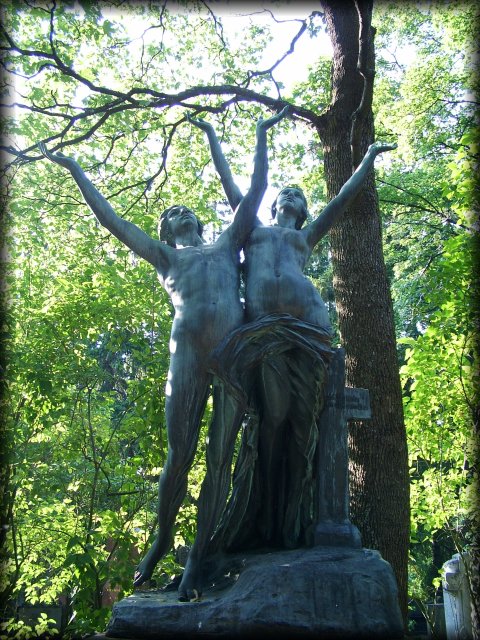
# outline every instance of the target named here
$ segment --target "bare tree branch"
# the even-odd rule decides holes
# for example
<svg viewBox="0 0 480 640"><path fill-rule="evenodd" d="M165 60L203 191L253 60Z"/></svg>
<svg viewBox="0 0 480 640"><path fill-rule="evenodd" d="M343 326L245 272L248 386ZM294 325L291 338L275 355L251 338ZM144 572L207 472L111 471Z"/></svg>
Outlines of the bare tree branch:
<svg viewBox="0 0 480 640"><path fill-rule="evenodd" d="M441 214L441 210L436 205L423 195L420 193L400 186L400 185L389 182L377 177L376 181L382 184L393 187L395 189L413 197L416 203L416 206L418 206L418 199L423 200L428 206L428 211L438 213L436 214Z"/></svg>
<svg viewBox="0 0 480 640"><path fill-rule="evenodd" d="M251 79L255 77L268 75L275 83L277 87L277 90L279 90L278 86L273 77L273 72L279 65L283 60L294 52L295 46L297 42L307 28L307 23L305 19L301 24L301 26L299 30L292 40L289 48L271 67L265 70L261 71L251 71L251 70L247 72L247 77L244 83L245 88L249 86ZM280 91L279 96L280 98Z"/></svg>
<svg viewBox="0 0 480 640"><path fill-rule="evenodd" d="M281 98L280 89L272 73L284 59L294 51L295 45L307 28L307 22L303 21L288 50L268 69L259 72L251 71L245 83L247 85L254 76L268 75L277 90L277 98L268 96L240 85L196 86L175 94L171 94L140 86L132 87L128 92L116 91L104 86L99 86L79 73L62 59L55 38L54 22L56 6L55 1L49 10L45 10L50 16L50 27L48 37L49 51L34 48L28 49L21 46L2 28L8 46L0 48L13 54L37 59L41 64L34 76L49 69L65 78L70 78L89 89L91 93L111 98L103 104L95 107L81 107L71 104L58 104L53 94L51 103L46 106L32 102L27 104L28 96L21 96L25 102L13 102L1 106L5 108L17 108L43 115L48 119L55 118L56 125L62 118L66 123L60 128L52 127L52 133L41 141L50 145L53 152L89 139L100 132L107 121L116 114L134 110L143 111L160 110L178 106L196 115L203 112L216 113L225 113L229 107L245 102L257 103L275 111L281 110L287 103ZM145 197L154 180L163 173L162 186L167 179L167 154L177 127L186 120L182 119L172 126L164 141L162 152L163 161L154 175L126 188L144 186L142 194L132 203L133 207L141 197ZM4 163L4 169L42 159L38 152L37 142L21 150L5 143L0 149L15 158L9 163ZM292 106L292 115L314 125L319 116L311 110L298 106ZM112 139L107 157L111 152L116 140ZM225 45L222 30L218 36ZM17 74L15 70L8 68L9 73ZM216 30L222 24L215 21ZM226 98L216 103L214 98ZM141 70L146 72L148 65Z"/></svg>
<svg viewBox="0 0 480 640"><path fill-rule="evenodd" d="M92 109L86 108L81 112L70 117L68 123L59 131L41 140L46 143L57 142L52 148L53 152L78 143L91 137L114 114L124 111L138 109L146 110L151 109L160 109L177 106L190 110L195 114L202 112L218 113L222 112L232 104L244 101L261 104L275 111L281 110L288 102L264 95L252 90L234 85L223 85L221 86L201 86L193 87L175 94L163 93L148 89L138 88L131 89L129 93L123 95L124 101L120 97L105 105ZM0 146L0 150L15 156L23 162L43 159L36 152L34 156L29 155L32 151L36 151L36 144L21 150L16 149L11 146ZM299 106L292 105L292 115L316 126L320 116L310 109ZM100 115L99 119L80 134L70 138L66 137L73 127L81 121L96 115ZM206 98L216 96L229 96L229 99L215 106L208 104L199 104L188 101L193 98ZM150 97L148 101L137 99L134 95ZM50 117L50 112L44 111L45 115Z"/></svg>
<svg viewBox="0 0 480 640"><path fill-rule="evenodd" d="M18 53L24 56L48 60L50 62L44 65L44 69L48 67L58 70L63 74L72 78L85 85L92 91L116 97L122 99L128 99L128 94L112 90L105 87L98 86L94 84L86 78L64 63L58 55L52 41L51 42L52 54L41 50L30 49L24 49L15 43L15 42L7 32L3 26L0 26L0 32L4 35L10 46L1 46L0 51L10 51Z"/></svg>
<svg viewBox="0 0 480 640"><path fill-rule="evenodd" d="M222 113L232 105L246 101L262 105L274 111L280 111L286 103L281 96L280 88L273 75L274 71L283 60L294 51L295 45L307 28L307 21L303 20L287 51L268 69L261 71L249 71L246 80L238 85L206 86L196 86L175 94L167 93L140 86L134 86L128 91L113 90L106 86L100 86L77 71L63 59L55 39L55 13L57 6L54 1L45 11L49 16L48 50L23 47L1 26L5 44L0 49L8 53L38 60L40 68L34 71L34 75L50 70L59 75L60 79L70 78L88 89L91 94L110 98L103 104L84 108L71 104L58 104L54 95L47 106L33 102L27 104L28 97L21 96L22 100L15 100L0 106L4 108L16 108L43 115L49 119L54 118L57 124L63 119L66 123L60 128L52 128L51 134L42 140L52 146L54 152L88 139L103 127L113 115L129 110L159 110L177 106L197 114L201 112ZM4 167L36 160L42 158L36 152L36 142L22 150L6 143L0 149L15 158ZM248 88L249 81L258 76L268 76L276 88L277 97L268 96ZM292 115L316 127L320 116L310 109L299 106L292 106ZM209 9L215 21L215 28L221 41L225 43L221 24ZM19 75L10 62L3 62L9 73ZM165 7L164 2L159 26L163 27L162 18ZM142 58L143 74L147 71ZM216 103L214 98L226 98ZM314 11L311 16L318 14Z"/></svg>
<svg viewBox="0 0 480 640"><path fill-rule="evenodd" d="M222 46L225 50L227 48L227 44L224 37L223 26L220 20L214 13L208 5L204 0L200 0L202 5L203 5L211 17L214 23L215 30L222 44Z"/></svg>

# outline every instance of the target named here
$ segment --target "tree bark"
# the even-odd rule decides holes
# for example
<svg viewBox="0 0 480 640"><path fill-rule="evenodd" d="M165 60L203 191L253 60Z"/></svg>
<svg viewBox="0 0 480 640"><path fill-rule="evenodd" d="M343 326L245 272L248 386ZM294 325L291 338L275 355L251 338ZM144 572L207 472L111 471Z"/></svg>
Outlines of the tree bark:
<svg viewBox="0 0 480 640"><path fill-rule="evenodd" d="M331 231L331 244L335 292L341 341L346 350L346 370L347 386L369 388L373 417L371 421L350 423L349 437L351 509L352 520L361 531L363 546L377 549L392 566L397 579L401 609L406 621L408 607L407 590L407 573L409 534L409 484L407 448L396 346L393 308L383 255L381 224L373 170L363 190L344 216ZM321 118L318 130L324 149L324 165L329 199L336 195L375 138L371 102L373 93L374 59L373 31L371 27L372 2L326 0L322 2L328 31L334 50L332 70L332 98L330 106Z"/></svg>

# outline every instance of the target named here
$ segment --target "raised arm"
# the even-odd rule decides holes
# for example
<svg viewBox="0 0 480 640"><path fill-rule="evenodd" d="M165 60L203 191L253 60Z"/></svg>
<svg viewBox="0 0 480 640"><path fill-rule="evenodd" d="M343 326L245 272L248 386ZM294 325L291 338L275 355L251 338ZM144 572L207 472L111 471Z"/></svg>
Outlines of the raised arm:
<svg viewBox="0 0 480 640"><path fill-rule="evenodd" d="M308 243L312 249L327 232L328 232L338 219L352 203L361 190L368 174L374 163L376 157L382 152L395 149L397 144L389 144L373 143L368 149L362 161L348 181L343 185L336 197L331 200L319 216L309 225L301 231L306 235Z"/></svg>
<svg viewBox="0 0 480 640"><path fill-rule="evenodd" d="M213 126L209 123L201 119L194 119L189 116L188 120L207 134L213 161L229 203L234 212L237 208L243 196L240 190L234 181L230 168L221 147Z"/></svg>
<svg viewBox="0 0 480 640"><path fill-rule="evenodd" d="M134 224L125 220L117 215L109 203L93 185L87 177L78 163L72 158L68 157L61 153L50 153L42 142L38 144L39 148L45 157L59 165L69 170L80 190L86 202L101 224L134 252L148 261L158 268L165 268L169 261L169 254L170 248L159 241L153 239Z"/></svg>
<svg viewBox="0 0 480 640"><path fill-rule="evenodd" d="M236 238L237 243L241 246L245 241L248 235L251 231L255 223L258 209L265 194L268 183L268 174L267 131L282 119L287 116L291 108L287 106L279 113L266 120L260 119L257 124L256 131L256 146L254 158L254 168L249 189L247 193L242 199L236 213L232 223L225 233L233 234Z"/></svg>

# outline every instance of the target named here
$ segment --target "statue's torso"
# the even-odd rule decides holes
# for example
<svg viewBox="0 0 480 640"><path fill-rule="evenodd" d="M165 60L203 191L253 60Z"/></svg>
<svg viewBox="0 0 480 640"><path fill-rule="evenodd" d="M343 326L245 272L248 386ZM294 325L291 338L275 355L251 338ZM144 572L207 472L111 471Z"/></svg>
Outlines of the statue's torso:
<svg viewBox="0 0 480 640"><path fill-rule="evenodd" d="M218 243L213 245L204 245L177 249L169 267L165 275L159 274L159 279L170 296L175 312L172 328L172 338L178 341L185 339L190 340L194 338L198 349L208 351L214 347L228 332L242 324L245 315L238 295L239 285L239 257L230 243Z"/></svg>
<svg viewBox="0 0 480 640"><path fill-rule="evenodd" d="M274 226L275 227L258 227L253 230L245 247L246 299L246 313L249 321L270 313L287 313L298 318L323 327L330 327L329 317L325 304L317 290L308 278L304 277L303 270L310 256L310 249L301 231Z"/></svg>

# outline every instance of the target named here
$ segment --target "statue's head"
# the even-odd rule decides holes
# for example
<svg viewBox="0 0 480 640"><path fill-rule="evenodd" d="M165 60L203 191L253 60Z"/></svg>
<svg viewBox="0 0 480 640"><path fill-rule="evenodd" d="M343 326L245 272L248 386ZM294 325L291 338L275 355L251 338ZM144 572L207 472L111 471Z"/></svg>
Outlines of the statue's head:
<svg viewBox="0 0 480 640"><path fill-rule="evenodd" d="M296 230L300 230L307 217L308 213L307 202L306 198L302 189L296 186L288 186L281 189L271 207L272 219L276 218L277 212L277 203L279 199L282 195L286 196L286 197L294 195L300 196L301 205L298 211L298 216L295 225Z"/></svg>
<svg viewBox="0 0 480 640"><path fill-rule="evenodd" d="M172 217L182 213L188 213L195 219L197 226L197 232L201 239L203 232L203 224L198 220L193 212L187 207L180 205L173 205L165 210L160 216L158 227L158 233L161 240L167 242L171 247L176 247L173 232L172 234L171 221Z"/></svg>

